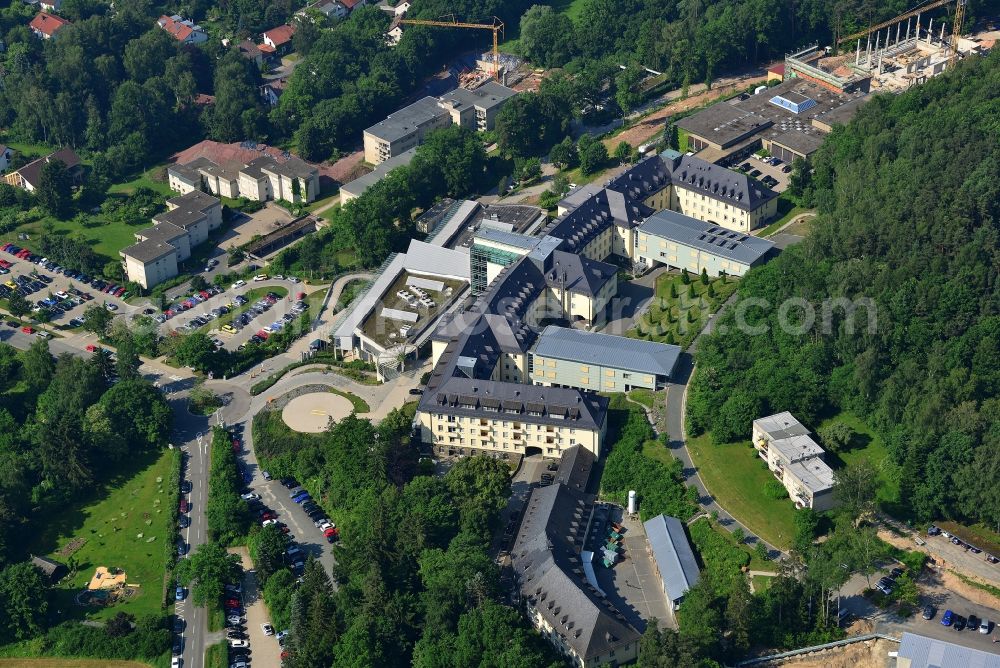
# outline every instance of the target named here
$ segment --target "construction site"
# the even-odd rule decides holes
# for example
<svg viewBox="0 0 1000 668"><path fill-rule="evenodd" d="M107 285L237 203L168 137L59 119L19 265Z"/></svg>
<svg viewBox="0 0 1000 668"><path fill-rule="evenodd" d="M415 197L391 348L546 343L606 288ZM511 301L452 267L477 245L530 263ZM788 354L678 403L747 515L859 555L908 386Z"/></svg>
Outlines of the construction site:
<svg viewBox="0 0 1000 668"><path fill-rule="evenodd" d="M786 73L812 80L841 92L860 90L864 92L893 92L907 89L942 73L954 62L967 56L982 54L992 46L992 40L962 37L961 30L967 0L936 0L864 30L838 39L839 53L829 47L823 49L813 46L785 57Z"/></svg>

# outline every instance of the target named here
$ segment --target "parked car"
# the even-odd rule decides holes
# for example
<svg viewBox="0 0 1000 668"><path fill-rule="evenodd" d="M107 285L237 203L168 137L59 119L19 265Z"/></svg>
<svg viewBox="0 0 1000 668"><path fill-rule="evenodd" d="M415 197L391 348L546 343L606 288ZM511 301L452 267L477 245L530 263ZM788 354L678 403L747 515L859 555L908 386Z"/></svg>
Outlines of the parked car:
<svg viewBox="0 0 1000 668"><path fill-rule="evenodd" d="M268 275L266 274L258 274L253 277L253 281L255 282L259 282L268 280Z"/></svg>
<svg viewBox="0 0 1000 668"><path fill-rule="evenodd" d="M922 615L923 619L928 620L932 619L935 613L935 610L934 606L927 604L923 609Z"/></svg>
<svg viewBox="0 0 1000 668"><path fill-rule="evenodd" d="M178 585L175 591L175 601L182 601L185 597L185 591L182 586Z"/></svg>
<svg viewBox="0 0 1000 668"><path fill-rule="evenodd" d="M980 621L979 629L979 633L984 634L989 634L990 630L990 623L988 619L984 618Z"/></svg>
<svg viewBox="0 0 1000 668"><path fill-rule="evenodd" d="M272 625L268 623L261 624L261 628L263 632L266 636L271 636L275 635L275 631Z"/></svg>
<svg viewBox="0 0 1000 668"><path fill-rule="evenodd" d="M249 641L242 639L230 639L229 643L230 647L235 648L248 648L250 645Z"/></svg>
<svg viewBox="0 0 1000 668"><path fill-rule="evenodd" d="M963 616L959 615L954 615L954 621L951 627L956 631L963 631L966 627L966 620Z"/></svg>

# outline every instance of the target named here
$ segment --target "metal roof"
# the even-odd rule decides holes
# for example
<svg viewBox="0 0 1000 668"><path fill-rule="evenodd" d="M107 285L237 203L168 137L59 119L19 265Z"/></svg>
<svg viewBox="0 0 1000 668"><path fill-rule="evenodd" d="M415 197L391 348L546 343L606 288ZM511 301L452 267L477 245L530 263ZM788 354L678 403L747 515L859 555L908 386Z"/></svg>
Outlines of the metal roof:
<svg viewBox="0 0 1000 668"><path fill-rule="evenodd" d="M665 516L661 514L645 522L644 527L665 591L671 601L679 601L689 589L699 581L700 575L695 557L685 534L682 523L677 518Z"/></svg>
<svg viewBox="0 0 1000 668"><path fill-rule="evenodd" d="M515 91L494 81L490 81L474 90L458 88L442 96L440 101L447 105L456 105L455 109L467 105L486 110L502 105L508 99L517 94Z"/></svg>
<svg viewBox="0 0 1000 668"><path fill-rule="evenodd" d="M653 215L642 224L639 231L676 243L750 266L758 262L774 248L774 244L762 238L730 230L714 224L701 221L670 210L664 210Z"/></svg>
<svg viewBox="0 0 1000 668"><path fill-rule="evenodd" d="M457 250L448 249L432 244L411 239L405 256L404 267L408 272L433 276L452 277L462 280L469 281L471 272L468 253Z"/></svg>
<svg viewBox="0 0 1000 668"><path fill-rule="evenodd" d="M803 425L788 411L785 411L754 420L753 424L774 440L809 434L809 430Z"/></svg>
<svg viewBox="0 0 1000 668"><path fill-rule="evenodd" d="M1000 655L947 642L915 634L904 632L898 651L898 658L910 660L909 668L1000 668Z"/></svg>
<svg viewBox="0 0 1000 668"><path fill-rule="evenodd" d="M523 249L529 251L535 248L541 240L540 238L486 227L482 227L475 233L475 239L480 239Z"/></svg>
<svg viewBox="0 0 1000 668"><path fill-rule="evenodd" d="M835 484L833 470L819 457L815 457L802 461L797 461L789 465L787 470L804 486L815 494L831 489Z"/></svg>
<svg viewBox="0 0 1000 668"><path fill-rule="evenodd" d="M677 346L611 335L549 325L542 331L533 354L543 357L603 366L670 377L673 372L682 349Z"/></svg>

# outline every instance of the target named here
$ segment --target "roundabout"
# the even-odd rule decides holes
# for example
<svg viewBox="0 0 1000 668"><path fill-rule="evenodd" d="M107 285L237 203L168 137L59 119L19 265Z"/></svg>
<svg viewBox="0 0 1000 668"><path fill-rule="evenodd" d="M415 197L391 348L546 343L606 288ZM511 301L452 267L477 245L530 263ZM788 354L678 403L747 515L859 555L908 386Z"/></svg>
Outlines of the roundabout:
<svg viewBox="0 0 1000 668"><path fill-rule="evenodd" d="M349 399L331 392L312 392L294 398L287 403L282 410L282 419L289 428L300 432L317 433L327 430L329 420L338 421L350 415L353 411L353 404Z"/></svg>

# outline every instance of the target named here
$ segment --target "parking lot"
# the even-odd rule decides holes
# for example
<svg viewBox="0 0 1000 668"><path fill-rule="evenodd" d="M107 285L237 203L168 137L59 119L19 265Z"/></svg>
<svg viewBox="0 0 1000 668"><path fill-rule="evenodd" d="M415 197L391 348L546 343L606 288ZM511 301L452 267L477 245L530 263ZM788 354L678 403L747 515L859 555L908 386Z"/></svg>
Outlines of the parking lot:
<svg viewBox="0 0 1000 668"><path fill-rule="evenodd" d="M790 172L790 165L783 162L772 165L755 156L751 156L731 167L745 173L762 182L776 192L781 193L787 189ZM775 180L772 186L763 180L768 176ZM788 173L782 170L789 169Z"/></svg>
<svg viewBox="0 0 1000 668"><path fill-rule="evenodd" d="M287 326L292 326L300 314L308 308L300 299L304 299L306 293L299 291L300 281L277 278L255 283L238 283L225 290L214 286L172 303L164 313L157 316L156 320L161 323L161 333L166 335L171 332L188 333L202 329L214 337L219 345L230 350L236 350L256 335L265 330L259 338L263 340L266 336ZM251 290L259 290L260 298L251 303L248 297ZM280 293L288 292L287 298Z"/></svg>
<svg viewBox="0 0 1000 668"><path fill-rule="evenodd" d="M32 262L23 251L30 250L23 246L4 242L0 248L0 298L7 298L15 291L23 295L30 303L35 314L45 311L53 324L65 326L78 326L87 307L92 304L105 305L110 310L120 314L129 314L140 312L141 308L126 304L123 298L127 293L123 287L61 268L51 262L41 263L44 258L35 255L36 262Z"/></svg>

